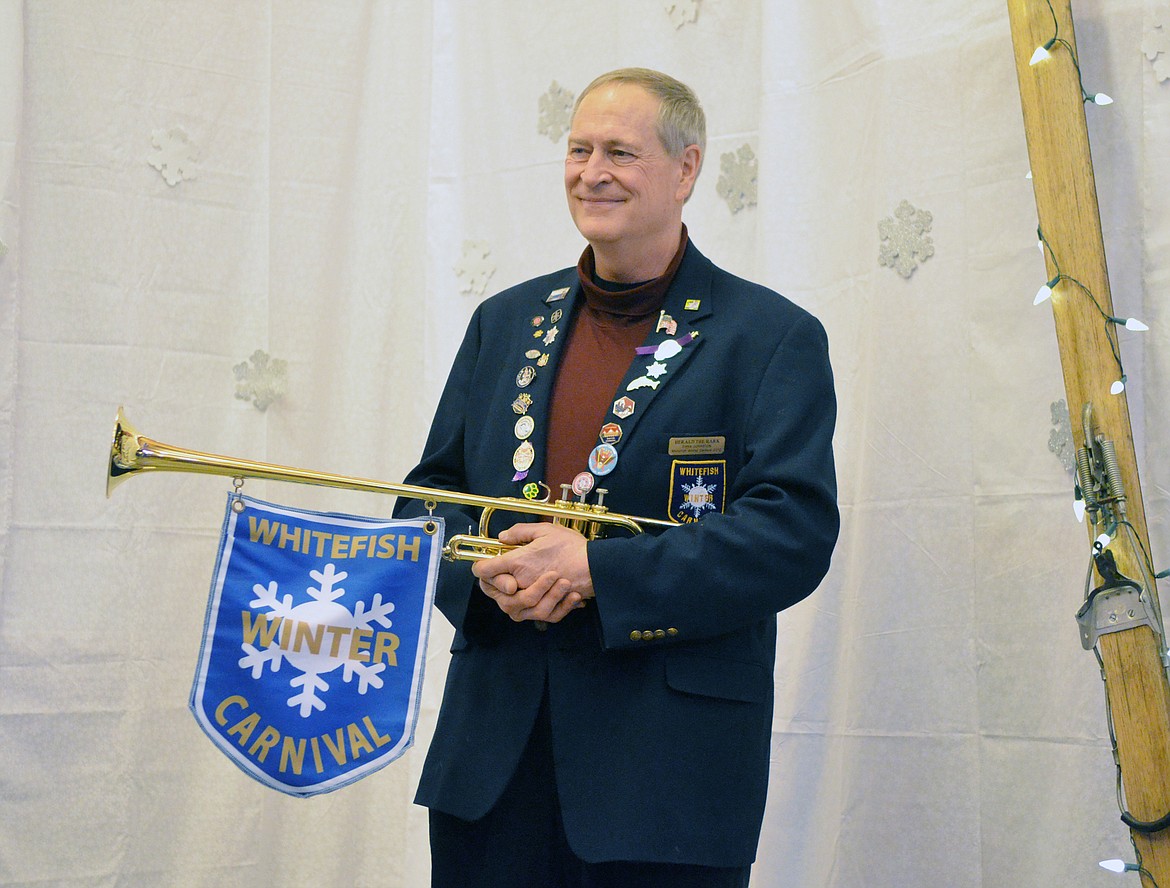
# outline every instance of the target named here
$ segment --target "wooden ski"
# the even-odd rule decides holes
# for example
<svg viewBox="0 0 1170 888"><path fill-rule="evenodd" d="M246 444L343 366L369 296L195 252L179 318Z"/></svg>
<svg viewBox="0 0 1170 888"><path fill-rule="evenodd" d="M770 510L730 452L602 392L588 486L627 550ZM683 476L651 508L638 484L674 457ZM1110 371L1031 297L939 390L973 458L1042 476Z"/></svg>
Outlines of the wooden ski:
<svg viewBox="0 0 1170 888"><path fill-rule="evenodd" d="M1100 439L1112 443L1125 496L1122 507L1134 533L1121 526L1106 546L1122 576L1135 580L1147 596L1157 595L1148 556L1149 546L1126 394L1113 392L1121 374L1120 344L1111 300L1086 119L1086 101L1069 0L1007 0L1035 196L1052 292L1052 305L1073 434L1079 452L1087 459ZM1094 641L1103 661L1108 709L1115 735L1129 822L1156 823L1170 813L1170 686L1162 656L1161 629L1139 619L1134 627L1099 635ZM1170 828L1148 832L1139 826L1130 829L1140 856L1142 885L1170 888ZM1106 491L1103 511L1116 513L1120 506ZM1051 57L1032 65L1033 54L1043 46ZM1108 585L1098 560L1095 584ZM1091 543L1102 530L1089 522ZM1088 442L1083 417L1089 404ZM1122 624L1135 608L1121 610Z"/></svg>

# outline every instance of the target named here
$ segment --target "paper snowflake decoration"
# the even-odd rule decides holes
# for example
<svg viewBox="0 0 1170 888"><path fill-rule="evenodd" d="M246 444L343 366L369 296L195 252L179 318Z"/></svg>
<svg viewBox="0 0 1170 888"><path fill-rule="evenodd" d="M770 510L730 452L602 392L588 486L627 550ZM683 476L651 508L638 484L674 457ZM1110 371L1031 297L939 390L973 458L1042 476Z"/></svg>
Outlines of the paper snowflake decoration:
<svg viewBox="0 0 1170 888"><path fill-rule="evenodd" d="M1051 402L1050 408L1052 427L1049 438L1049 450L1056 455L1066 471L1072 473L1075 467L1075 446L1072 434L1070 414L1065 399Z"/></svg>
<svg viewBox="0 0 1170 888"><path fill-rule="evenodd" d="M485 241L464 241L462 258L453 267L461 283L460 292L483 296L486 291L488 283L495 270L495 266L489 261L490 247Z"/></svg>
<svg viewBox="0 0 1170 888"><path fill-rule="evenodd" d="M263 350L255 350L250 359L251 363L243 362L232 367L236 382L235 398L243 400L250 400L258 410L264 411L274 402L285 395L287 376L287 362L280 359L273 359Z"/></svg>
<svg viewBox="0 0 1170 888"><path fill-rule="evenodd" d="M699 12L700 0L664 0L664 8L677 29L688 23L696 22Z"/></svg>
<svg viewBox="0 0 1170 888"><path fill-rule="evenodd" d="M193 170L199 153L182 127L173 127L168 130L155 130L152 134L152 141L155 151L148 159L148 163L160 173L169 186L174 186L182 181L195 178Z"/></svg>
<svg viewBox="0 0 1170 888"><path fill-rule="evenodd" d="M717 192L727 203L733 214L748 206L755 206L757 202L757 187L758 161L749 145L745 144L735 152L721 154L721 174L717 183Z"/></svg>
<svg viewBox="0 0 1170 888"><path fill-rule="evenodd" d="M1143 40L1142 50L1152 64L1156 77L1160 83L1170 79L1170 6L1164 6L1155 11L1151 28L1146 34Z"/></svg>
<svg viewBox="0 0 1170 888"><path fill-rule="evenodd" d="M877 224L881 241L879 248L879 264L895 269L904 278L910 278L920 261L924 262L934 254L933 240L929 235L933 218L930 212L917 209L904 199L896 209L893 218L888 217Z"/></svg>
<svg viewBox="0 0 1170 888"><path fill-rule="evenodd" d="M540 97L539 104L538 133L548 136L552 142L557 142L569 128L575 95L562 87L554 80L545 94Z"/></svg>

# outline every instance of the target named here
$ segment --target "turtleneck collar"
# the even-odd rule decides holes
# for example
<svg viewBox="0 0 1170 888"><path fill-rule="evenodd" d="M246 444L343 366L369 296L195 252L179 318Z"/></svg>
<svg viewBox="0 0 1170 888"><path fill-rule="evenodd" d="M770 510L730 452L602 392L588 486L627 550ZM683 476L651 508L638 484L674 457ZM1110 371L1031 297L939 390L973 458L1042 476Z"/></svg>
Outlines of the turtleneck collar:
<svg viewBox="0 0 1170 888"><path fill-rule="evenodd" d="M666 293L681 263L688 241L687 229L683 224L678 249L664 273L659 277L646 281L630 284L601 281L596 278L595 259L592 246L587 246L580 259L577 268L586 306L593 312L630 318L646 316L659 310L664 302Z"/></svg>

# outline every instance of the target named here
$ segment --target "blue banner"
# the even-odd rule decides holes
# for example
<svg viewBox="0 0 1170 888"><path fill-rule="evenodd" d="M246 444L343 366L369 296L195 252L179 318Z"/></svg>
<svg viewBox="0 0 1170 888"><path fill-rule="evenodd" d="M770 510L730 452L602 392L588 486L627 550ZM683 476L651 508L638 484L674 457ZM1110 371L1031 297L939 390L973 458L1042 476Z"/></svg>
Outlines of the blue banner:
<svg viewBox="0 0 1170 888"><path fill-rule="evenodd" d="M414 740L430 617L443 539L442 519L388 520L304 511L230 494L210 596L201 650L190 702L195 718L214 743L246 773L268 786L302 798L337 789L378 770L404 753ZM231 506L238 498L245 507L237 511Z"/></svg>

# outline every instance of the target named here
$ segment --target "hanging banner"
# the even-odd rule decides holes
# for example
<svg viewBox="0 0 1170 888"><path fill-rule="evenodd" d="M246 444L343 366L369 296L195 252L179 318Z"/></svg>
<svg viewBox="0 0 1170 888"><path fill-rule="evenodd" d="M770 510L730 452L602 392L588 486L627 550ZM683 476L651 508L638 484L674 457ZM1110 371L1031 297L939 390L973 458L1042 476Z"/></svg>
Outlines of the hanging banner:
<svg viewBox="0 0 1170 888"><path fill-rule="evenodd" d="M251 777L282 792L304 797L335 790L380 769L404 753L414 740L430 616L443 539L441 518L395 521L304 511L231 494L229 498L190 705L198 723L218 747Z"/></svg>

